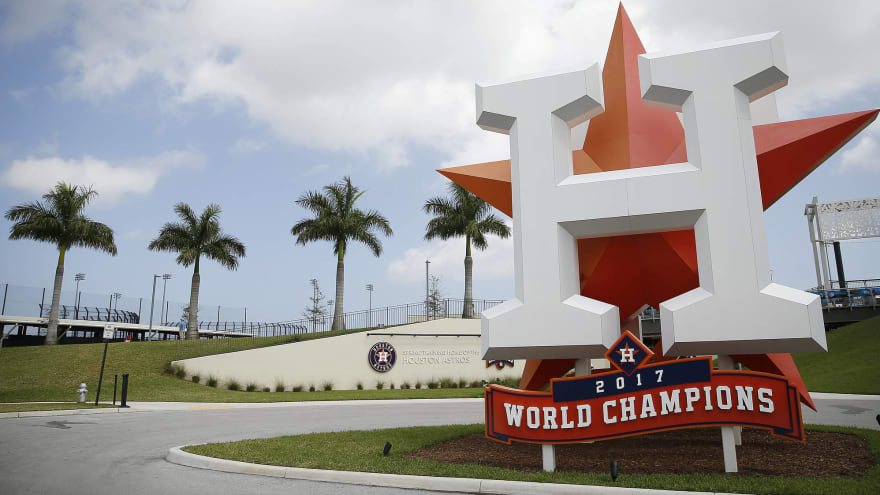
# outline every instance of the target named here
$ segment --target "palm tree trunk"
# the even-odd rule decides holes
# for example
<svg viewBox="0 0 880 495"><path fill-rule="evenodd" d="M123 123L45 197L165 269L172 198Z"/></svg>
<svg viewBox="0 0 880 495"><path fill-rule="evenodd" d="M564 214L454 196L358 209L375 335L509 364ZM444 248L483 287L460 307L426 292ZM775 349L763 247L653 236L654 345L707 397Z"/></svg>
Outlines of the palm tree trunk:
<svg viewBox="0 0 880 495"><path fill-rule="evenodd" d="M199 340L198 325L198 303L200 283L199 266L199 260L197 259L195 263L191 286L191 293L189 307L188 321L186 335L186 340Z"/></svg>
<svg viewBox="0 0 880 495"><path fill-rule="evenodd" d="M464 261L465 269L465 287L463 307L462 318L474 318L473 308L472 281L472 272L473 260L471 254L471 249L470 236L466 235L466 256Z"/></svg>
<svg viewBox="0 0 880 495"><path fill-rule="evenodd" d="M65 248L59 247L59 255L54 282L52 300L51 304L46 338L44 342L45 345L53 345L57 344L57 335L59 308L63 277L64 268Z"/></svg>
<svg viewBox="0 0 880 495"><path fill-rule="evenodd" d="M343 248L339 250L336 275L336 289L333 324L331 330L344 330L345 326L343 312L344 286L344 245Z"/></svg>

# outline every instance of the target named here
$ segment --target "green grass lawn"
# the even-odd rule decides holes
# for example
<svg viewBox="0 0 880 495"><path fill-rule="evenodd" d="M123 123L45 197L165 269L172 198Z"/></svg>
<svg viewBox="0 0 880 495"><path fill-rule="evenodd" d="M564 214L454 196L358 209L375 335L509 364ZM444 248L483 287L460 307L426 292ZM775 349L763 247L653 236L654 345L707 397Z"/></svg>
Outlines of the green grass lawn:
<svg viewBox="0 0 880 495"><path fill-rule="evenodd" d="M170 361L226 352L230 352L292 342L356 332L344 331L317 334L279 337L178 341L115 343L109 345L101 398L108 401L112 398L114 374L121 374L130 373L129 401L254 402L371 399L480 397L483 389L391 390L297 392L241 392L209 387L174 378L162 372ZM88 400L94 403L103 349L103 344L81 344L77 345L39 346L4 348L0 351L0 402L51 401L71 401L76 399L76 391L82 381L88 384Z"/></svg>
<svg viewBox="0 0 880 495"><path fill-rule="evenodd" d="M63 403L44 403L40 404L30 403L14 403L0 404L0 413L11 412L34 411L59 410L81 409L100 408L115 407L111 405L102 403L97 406L92 403L86 403L67 402Z"/></svg>
<svg viewBox="0 0 880 495"><path fill-rule="evenodd" d="M347 331L307 335L240 339L115 343L109 345L102 398L108 401L112 396L113 374L130 373L129 401L253 402L328 400L481 397L483 389L475 388L462 389L380 390L309 392L241 392L209 387L174 378L162 372L170 361L220 353L236 351L355 332ZM82 381L88 384L90 402L95 400L103 344L69 345L2 348L0 355L0 402L49 401L71 401L76 399L76 390ZM829 353L798 354L794 357L810 391L880 394L880 362L876 358L880 353L880 316L828 333Z"/></svg>
<svg viewBox="0 0 880 495"><path fill-rule="evenodd" d="M483 432L484 424L473 425L403 428L382 430L311 434L193 446L183 449L195 454L253 463L323 469L434 476L616 486L677 490L766 494L833 494L838 495L880 493L880 466L875 465L866 477L860 478L790 478L714 474L710 475L633 475L624 473L613 483L608 474L568 472L544 473L529 473L475 464L455 464L403 457L407 452L465 435ZM851 428L811 426L807 429L856 434L867 438L876 459L880 452L880 432ZM380 451L387 440L394 444L390 456L384 457Z"/></svg>
<svg viewBox="0 0 880 495"><path fill-rule="evenodd" d="M809 391L863 394L880 394L880 320L879 316L837 329L827 333L828 353L809 353L795 354L794 358Z"/></svg>

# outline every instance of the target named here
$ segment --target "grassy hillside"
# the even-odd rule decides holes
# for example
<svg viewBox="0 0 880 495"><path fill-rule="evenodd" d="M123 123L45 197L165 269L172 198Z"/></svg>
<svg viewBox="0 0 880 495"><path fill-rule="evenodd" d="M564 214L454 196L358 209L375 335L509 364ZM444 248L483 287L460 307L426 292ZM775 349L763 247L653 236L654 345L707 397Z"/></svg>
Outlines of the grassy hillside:
<svg viewBox="0 0 880 495"><path fill-rule="evenodd" d="M827 392L865 394L880 394L880 339L880 317L875 317L864 321L836 329L827 333L828 353L811 353L795 354L794 358L809 390L815 392Z"/></svg>
<svg viewBox="0 0 880 495"><path fill-rule="evenodd" d="M120 388L123 373L130 373L129 401L213 401L250 402L280 400L283 393L274 394L238 392L216 389L187 382L162 373L170 361L226 352L231 352L310 339L340 335L349 331L318 334L247 339L225 339L190 341L144 342L117 343L109 345L101 398L109 400L113 395L113 374L120 374ZM82 381L88 384L90 400L95 401L104 344L79 344L47 347L13 347L0 350L0 402L45 401L76 401L76 390Z"/></svg>

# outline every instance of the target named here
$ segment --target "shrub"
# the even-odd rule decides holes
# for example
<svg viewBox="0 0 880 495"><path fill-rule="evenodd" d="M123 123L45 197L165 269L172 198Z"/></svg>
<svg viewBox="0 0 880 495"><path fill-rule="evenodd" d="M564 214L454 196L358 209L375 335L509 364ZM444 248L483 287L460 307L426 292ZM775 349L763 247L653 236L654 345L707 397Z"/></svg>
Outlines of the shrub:
<svg viewBox="0 0 880 495"><path fill-rule="evenodd" d="M316 387L314 385L310 385L308 389L309 392L314 392L316 391Z"/></svg>
<svg viewBox="0 0 880 495"><path fill-rule="evenodd" d="M427 383L427 387L430 389L436 389L439 387L439 383L437 380L433 380L433 379Z"/></svg>
<svg viewBox="0 0 880 495"><path fill-rule="evenodd" d="M272 389L268 386L264 386L262 390L264 392L271 392Z"/></svg>
<svg viewBox="0 0 880 495"><path fill-rule="evenodd" d="M363 385L361 381L357 382L356 387L357 390L363 390Z"/></svg>
<svg viewBox="0 0 880 495"><path fill-rule="evenodd" d="M215 389L218 385L218 380L217 378L213 376L209 376L206 383L209 387L214 387Z"/></svg>
<svg viewBox="0 0 880 495"><path fill-rule="evenodd" d="M389 386L390 389L395 389L395 385L394 383L390 383Z"/></svg>
<svg viewBox="0 0 880 495"><path fill-rule="evenodd" d="M400 387L402 389L410 389L411 387L409 383L407 382L403 382Z"/></svg>
<svg viewBox="0 0 880 495"><path fill-rule="evenodd" d="M246 386L246 391L251 392L253 392L257 390L258 389L258 385L252 382L249 382Z"/></svg>
<svg viewBox="0 0 880 495"><path fill-rule="evenodd" d="M172 364L169 361L163 368L163 373L174 376L180 378L184 378L186 374L185 369L182 365Z"/></svg>
<svg viewBox="0 0 880 495"><path fill-rule="evenodd" d="M325 391L332 391L333 389L333 383L329 381L322 383L322 390Z"/></svg>
<svg viewBox="0 0 880 495"><path fill-rule="evenodd" d="M440 381L439 386L442 388L453 388L454 385L457 386L457 384L453 379L446 377L448 378L442 378Z"/></svg>
<svg viewBox="0 0 880 495"><path fill-rule="evenodd" d="M379 380L376 384L376 388L377 390L381 390L383 389L385 385L383 381Z"/></svg>
<svg viewBox="0 0 880 495"><path fill-rule="evenodd" d="M191 381L195 383L199 383L201 378L200 377L199 375L192 375L191 377Z"/></svg>
<svg viewBox="0 0 880 495"><path fill-rule="evenodd" d="M420 381L416 381L414 386L416 390L417 389L421 389L422 387L422 383Z"/></svg>
<svg viewBox="0 0 880 495"><path fill-rule="evenodd" d="M286 387L283 381L279 379L280 380L276 380L275 385L275 392L284 392Z"/></svg>
<svg viewBox="0 0 880 495"><path fill-rule="evenodd" d="M460 378L457 385L458 385L458 388L467 388L468 384L468 383L464 378Z"/></svg>
<svg viewBox="0 0 880 495"><path fill-rule="evenodd" d="M303 386L301 385L295 385L292 387L292 391L295 392L302 392L303 388Z"/></svg>
<svg viewBox="0 0 880 495"><path fill-rule="evenodd" d="M237 380L233 379L232 379L227 382L227 389L233 391L237 391L241 390L241 385Z"/></svg>
<svg viewBox="0 0 880 495"><path fill-rule="evenodd" d="M481 388L483 385L482 381L478 380L472 380L468 385L468 387L473 388Z"/></svg>
<svg viewBox="0 0 880 495"><path fill-rule="evenodd" d="M506 378L502 379L499 379L495 382L501 385L512 388L518 388L520 380L517 378Z"/></svg>

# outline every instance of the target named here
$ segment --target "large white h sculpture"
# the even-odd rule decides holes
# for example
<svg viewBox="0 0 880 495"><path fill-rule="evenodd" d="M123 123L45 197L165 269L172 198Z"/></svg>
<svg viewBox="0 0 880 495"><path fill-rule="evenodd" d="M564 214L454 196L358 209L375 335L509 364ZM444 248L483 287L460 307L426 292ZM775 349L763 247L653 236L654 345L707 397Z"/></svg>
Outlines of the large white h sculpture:
<svg viewBox="0 0 880 495"><path fill-rule="evenodd" d="M620 333L618 308L580 295L576 239L694 228L696 240L700 287L660 304L664 355L735 354L818 351L827 349L819 296L771 283L762 206L749 103L787 84L781 35L774 33L721 42L690 52L640 55L639 66L642 92L645 102L683 112L688 162L676 164L579 175L573 175L569 128L602 112L602 93L597 65L586 70L485 87L477 86L477 123L484 129L510 134L516 298L482 313L483 359L543 358L581 358L602 355Z"/></svg>

